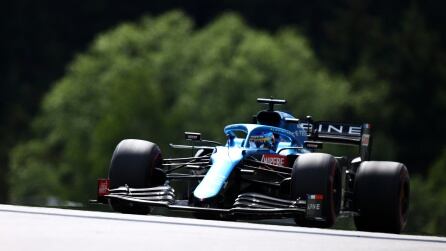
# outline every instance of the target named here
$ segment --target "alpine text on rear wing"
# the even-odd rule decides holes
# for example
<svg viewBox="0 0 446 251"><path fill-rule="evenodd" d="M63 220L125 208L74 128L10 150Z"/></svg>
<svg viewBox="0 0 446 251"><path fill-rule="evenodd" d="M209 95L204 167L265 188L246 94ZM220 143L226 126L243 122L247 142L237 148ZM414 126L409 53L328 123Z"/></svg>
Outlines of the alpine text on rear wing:
<svg viewBox="0 0 446 251"><path fill-rule="evenodd" d="M360 147L360 152L362 160L367 160L370 158L371 146L371 127L369 123L361 124L354 124L334 122L324 121L319 121L315 122L310 119L307 121L299 123L307 132L308 139L312 141L318 141L335 144L340 144L355 145Z"/></svg>

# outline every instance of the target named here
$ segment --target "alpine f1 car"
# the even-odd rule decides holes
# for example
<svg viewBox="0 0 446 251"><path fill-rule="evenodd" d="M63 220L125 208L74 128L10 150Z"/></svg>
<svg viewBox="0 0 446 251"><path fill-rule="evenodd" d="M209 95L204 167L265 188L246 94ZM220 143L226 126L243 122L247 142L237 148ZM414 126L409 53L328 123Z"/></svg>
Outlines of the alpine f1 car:
<svg viewBox="0 0 446 251"><path fill-rule="evenodd" d="M228 140L223 144L213 141L202 139L200 133L185 132L185 138L191 143L186 145L169 144L172 148L187 149L192 152L191 157L163 158L159 147L154 143L145 140L125 139L118 144L113 154L107 179L98 179L97 202L111 205L113 210L124 213L147 214L155 207L163 207L170 210L191 211L199 218L252 219L279 218L293 218L297 225L315 227L331 227L338 216L353 216L357 230L400 233L406 224L409 201L409 175L405 164L385 161L370 161L371 143L370 125L315 121L309 116L300 120L285 112L274 110L274 105L287 103L285 100L259 98L257 101L268 105L268 109L258 112L252 123L227 125L223 130ZM344 144L358 147L359 153L357 157L337 156L321 152L323 144Z"/></svg>

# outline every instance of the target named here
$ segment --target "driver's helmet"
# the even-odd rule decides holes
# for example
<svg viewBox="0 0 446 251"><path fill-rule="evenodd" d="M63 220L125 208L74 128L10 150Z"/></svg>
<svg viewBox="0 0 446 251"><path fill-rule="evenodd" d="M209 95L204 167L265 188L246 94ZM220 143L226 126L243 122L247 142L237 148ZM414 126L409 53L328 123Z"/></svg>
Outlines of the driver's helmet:
<svg viewBox="0 0 446 251"><path fill-rule="evenodd" d="M249 139L250 147L259 148L271 149L274 150L275 142L275 137L273 133L269 131L261 131L252 135L251 135Z"/></svg>

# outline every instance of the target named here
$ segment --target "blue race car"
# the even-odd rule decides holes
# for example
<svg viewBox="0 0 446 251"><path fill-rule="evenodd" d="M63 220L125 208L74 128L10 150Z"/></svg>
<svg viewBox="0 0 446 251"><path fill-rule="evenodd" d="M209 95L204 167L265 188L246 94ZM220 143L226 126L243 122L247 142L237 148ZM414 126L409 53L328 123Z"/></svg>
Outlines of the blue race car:
<svg viewBox="0 0 446 251"><path fill-rule="evenodd" d="M370 161L371 137L369 124L352 124L318 121L313 121L310 116L300 120L285 112L274 110L274 105L287 103L285 100L258 98L257 102L268 104L268 109L258 112L252 123L227 125L223 130L228 139L225 144L202 139L200 133L186 132L184 137L192 143L185 145L169 145L174 148L192 150L192 156L188 157L163 159L159 147L152 142L134 139L127 139L120 142L113 153L107 179L98 179L97 202L111 205L113 210L124 213L149 214L154 207L163 207L171 210L192 211L196 217L207 219L244 219L293 218L297 225L313 227L331 227L338 216L353 216L357 230L400 233L406 224L409 201L409 174L404 164L385 161ZM357 157L335 156L321 152L324 144L343 144L357 146L360 152Z"/></svg>

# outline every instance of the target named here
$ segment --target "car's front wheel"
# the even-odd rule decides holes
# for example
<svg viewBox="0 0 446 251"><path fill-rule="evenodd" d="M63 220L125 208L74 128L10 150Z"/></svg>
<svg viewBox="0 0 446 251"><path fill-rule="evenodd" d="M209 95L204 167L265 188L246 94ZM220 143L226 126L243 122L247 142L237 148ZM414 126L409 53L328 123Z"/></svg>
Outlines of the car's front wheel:
<svg viewBox="0 0 446 251"><path fill-rule="evenodd" d="M161 151L157 145L148 141L133 139L127 139L120 142L117 146L113 154L110 165L109 171L110 187L111 189L126 185L132 188L141 188L158 186L163 184L165 179L160 172L156 169L161 167L162 161ZM149 207L140 205L136 205L117 199L111 199L110 204L113 210L124 213L141 214L147 214L151 211Z"/></svg>
<svg viewBox="0 0 446 251"><path fill-rule="evenodd" d="M298 216L295 220L298 225L313 227L330 227L334 224L336 217L340 210L342 186L341 181L341 172L337 160L331 155L323 153L309 153L300 155L295 161L292 169L291 188L291 199L298 199L296 198L307 199L307 195L318 195L322 198L320 215L323 220L319 220Z"/></svg>

